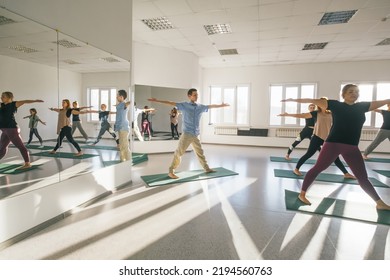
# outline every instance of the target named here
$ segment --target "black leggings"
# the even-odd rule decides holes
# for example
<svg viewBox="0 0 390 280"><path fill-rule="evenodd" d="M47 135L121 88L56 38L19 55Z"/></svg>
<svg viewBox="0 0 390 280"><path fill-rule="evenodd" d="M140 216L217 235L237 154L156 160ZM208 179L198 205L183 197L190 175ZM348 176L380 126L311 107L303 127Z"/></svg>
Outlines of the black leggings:
<svg viewBox="0 0 390 280"><path fill-rule="evenodd" d="M171 128L172 138L176 137L175 136L175 131L177 135L177 137L179 137L178 128L178 124L175 124L171 123Z"/></svg>
<svg viewBox="0 0 390 280"><path fill-rule="evenodd" d="M314 155L316 151L321 151L321 146L323 145L324 141L324 140L319 137L315 135L313 135L310 142L307 152L300 158L295 168L299 170L302 165L310 158ZM338 156L334 162L335 164L343 173L344 174L348 173L348 172L341 161L339 157Z"/></svg>
<svg viewBox="0 0 390 280"><path fill-rule="evenodd" d="M27 143L28 144L30 144L32 140L34 134L37 137L41 145L42 145L43 142L42 139L39 134L37 128L30 128L29 139Z"/></svg>
<svg viewBox="0 0 390 280"><path fill-rule="evenodd" d="M65 136L69 142L76 148L78 152L81 152L81 150L77 142L73 139L71 131L72 131L72 128L68 126L66 126L62 128L59 135L57 139L57 143L54 149L55 152L62 144L62 141Z"/></svg>
<svg viewBox="0 0 390 280"><path fill-rule="evenodd" d="M305 126L299 134L295 141L294 142L289 148L287 154L290 155L295 147L305 139L310 139L313 134L313 128L311 128L307 126Z"/></svg>

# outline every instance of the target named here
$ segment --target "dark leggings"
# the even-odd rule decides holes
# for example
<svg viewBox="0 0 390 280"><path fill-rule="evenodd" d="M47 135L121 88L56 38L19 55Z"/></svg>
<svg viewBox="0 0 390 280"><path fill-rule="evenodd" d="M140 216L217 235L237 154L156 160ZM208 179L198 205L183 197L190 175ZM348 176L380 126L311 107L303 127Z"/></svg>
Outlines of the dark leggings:
<svg viewBox="0 0 390 280"><path fill-rule="evenodd" d="M100 130L96 140L94 143L95 144L97 144L99 142L106 131L114 138L117 144L119 144L119 140L116 135L112 128L108 123L108 125L103 123Z"/></svg>
<svg viewBox="0 0 390 280"><path fill-rule="evenodd" d="M312 128L305 126L299 134L295 141L294 142L289 148L287 154L290 155L294 148L305 139L310 139L313 134L313 128Z"/></svg>
<svg viewBox="0 0 390 280"><path fill-rule="evenodd" d="M54 149L55 152L62 144L62 141L65 136L69 142L76 148L78 152L81 152L81 150L77 142L73 139L71 131L72 131L72 128L68 126L66 126L62 128L59 135L57 139L57 143Z"/></svg>
<svg viewBox="0 0 390 280"><path fill-rule="evenodd" d="M176 132L178 139L179 137L178 128L178 124L175 124L171 123L171 128L172 138L176 137L175 136L175 132Z"/></svg>
<svg viewBox="0 0 390 280"><path fill-rule="evenodd" d="M29 139L27 144L30 144L32 140L34 134L37 137L41 145L42 145L43 142L42 139L39 134L37 128L30 128Z"/></svg>
<svg viewBox="0 0 390 280"><path fill-rule="evenodd" d="M341 154L350 167L353 173L356 177L359 183L362 188L374 201L378 201L380 198L370 181L369 181L363 158L357 146L353 145L339 143L325 142L322 148L317 161L313 168L308 171L304 179L302 186L302 191L306 192L310 186L319 174L328 167Z"/></svg>
<svg viewBox="0 0 390 280"><path fill-rule="evenodd" d="M310 141L309 147L307 151L299 160L296 166L297 169L299 170L302 165L310 158L314 155L316 151L321 151L321 146L322 146L324 142L325 141L316 135L313 135ZM335 164L343 173L344 174L348 173L348 172L341 161L339 157L338 156L334 162Z"/></svg>
<svg viewBox="0 0 390 280"><path fill-rule="evenodd" d="M2 128L0 129L2 133L0 139L0 160L4 157L8 150L8 147L11 142L18 148L25 162L30 162L29 154L28 151L24 145L21 137L19 131L20 133L19 128Z"/></svg>

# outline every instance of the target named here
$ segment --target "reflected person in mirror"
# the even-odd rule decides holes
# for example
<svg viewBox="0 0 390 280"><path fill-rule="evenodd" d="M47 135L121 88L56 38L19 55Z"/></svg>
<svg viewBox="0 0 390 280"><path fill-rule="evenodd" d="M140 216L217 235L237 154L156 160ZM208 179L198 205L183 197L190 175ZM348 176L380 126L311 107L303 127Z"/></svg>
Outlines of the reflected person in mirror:
<svg viewBox="0 0 390 280"><path fill-rule="evenodd" d="M24 164L18 169L26 169L31 167L30 159L28 150L23 143L20 133L20 129L17 123L16 124L15 114L20 106L27 104L38 102L45 102L42 100L28 100L14 101L14 96L12 92L6 91L1 94L0 115L0 129L2 133L0 139L0 160L6 155L10 142L18 148L24 160Z"/></svg>
<svg viewBox="0 0 390 280"><path fill-rule="evenodd" d="M128 95L126 91L122 89L117 92L117 97L116 114L116 120L114 126L114 130L119 137L119 141L120 161L122 162L131 160L131 154L129 146L129 136L130 130L128 117L129 107L132 101L125 101Z"/></svg>
<svg viewBox="0 0 390 280"><path fill-rule="evenodd" d="M180 178L175 174L175 170L179 165L181 161L181 158L191 143L201 165L206 173L216 172L207 165L207 162L200 141L198 137L200 133L200 120L202 113L208 112L209 109L230 106L226 103L211 105L197 104L198 97L198 93L196 89L192 88L187 91L188 102L177 102L160 100L153 98L147 99L150 101L164 104L176 107L176 108L182 112L183 116L183 132L180 137L178 147L174 153L174 157L170 166L168 176L173 179Z"/></svg>

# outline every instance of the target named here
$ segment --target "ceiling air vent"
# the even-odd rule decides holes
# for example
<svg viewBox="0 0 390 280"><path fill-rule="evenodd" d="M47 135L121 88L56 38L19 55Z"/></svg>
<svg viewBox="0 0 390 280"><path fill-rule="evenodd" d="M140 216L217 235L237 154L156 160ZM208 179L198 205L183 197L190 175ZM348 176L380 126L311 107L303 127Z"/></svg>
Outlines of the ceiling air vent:
<svg viewBox="0 0 390 280"><path fill-rule="evenodd" d="M110 63L120 62L120 61L112 57L106 57L104 58L100 58L100 59Z"/></svg>
<svg viewBox="0 0 390 280"><path fill-rule="evenodd" d="M329 42L325 42L321 43L313 43L305 44L303 49L301 50L313 50L324 49L325 47L328 43Z"/></svg>
<svg viewBox="0 0 390 280"><path fill-rule="evenodd" d="M327 25L334 24L347 23L358 10L351 10L349 11L342 11L325 13L321 19L318 25Z"/></svg>
<svg viewBox="0 0 390 280"><path fill-rule="evenodd" d="M148 26L148 27L154 31L172 29L173 27L172 23L165 17L158 17L160 18L142 19L142 22Z"/></svg>
<svg viewBox="0 0 390 280"><path fill-rule="evenodd" d="M387 38L383 40L377 44L375 45L378 46L390 45L390 38Z"/></svg>
<svg viewBox="0 0 390 280"><path fill-rule="evenodd" d="M66 48L72 48L81 47L81 46L77 44L67 40L63 39L64 40L60 40L53 42Z"/></svg>
<svg viewBox="0 0 390 280"><path fill-rule="evenodd" d="M229 24L217 24L213 25L204 25L204 27L208 35L221 34L225 34L232 33L232 32L231 28Z"/></svg>
<svg viewBox="0 0 390 280"><path fill-rule="evenodd" d="M7 18L3 16L0 16L0 25L10 24L11 23L15 23L15 21L11 19Z"/></svg>
<svg viewBox="0 0 390 280"><path fill-rule="evenodd" d="M82 63L80 63L70 59L66 59L68 60L63 60L63 62L71 65L80 64Z"/></svg>
<svg viewBox="0 0 390 280"><path fill-rule="evenodd" d="M221 49L223 50L218 50L221 56L222 55L237 55L238 53L237 49Z"/></svg>
<svg viewBox="0 0 390 280"><path fill-rule="evenodd" d="M10 49L25 53L29 53L38 52L38 50L34 49L21 45L15 45L17 46L13 46L7 47Z"/></svg>

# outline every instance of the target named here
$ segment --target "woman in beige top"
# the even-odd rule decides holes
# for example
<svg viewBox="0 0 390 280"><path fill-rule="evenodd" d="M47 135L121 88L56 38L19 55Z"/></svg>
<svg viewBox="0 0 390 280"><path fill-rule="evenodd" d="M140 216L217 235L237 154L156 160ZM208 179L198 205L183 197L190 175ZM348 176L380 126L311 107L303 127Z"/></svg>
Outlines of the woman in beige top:
<svg viewBox="0 0 390 280"><path fill-rule="evenodd" d="M57 143L54 149L49 153L55 154L58 148L62 145L62 141L65 136L69 142L77 149L78 153L75 154L75 156L82 156L83 154L77 142L73 139L72 134L72 130L70 118L72 114L76 115L84 113L70 108L70 102L67 98L62 101L62 109L56 108L50 108L51 112L52 111L58 112L58 116L57 133L58 134Z"/></svg>
<svg viewBox="0 0 390 280"><path fill-rule="evenodd" d="M283 113L278 116L289 116L301 118L308 118L315 114L317 119L307 152L299 159L295 169L293 170L294 174L298 176L302 176L302 174L299 170L302 165L318 151L320 151L322 146L328 135L330 131L332 124L332 115L329 110L323 111L319 106L317 111L308 113L298 114L291 114ZM339 158L338 156L334 162L337 167L343 172L344 178L349 179L356 179L353 175L348 172ZM325 96L320 99L327 99Z"/></svg>

